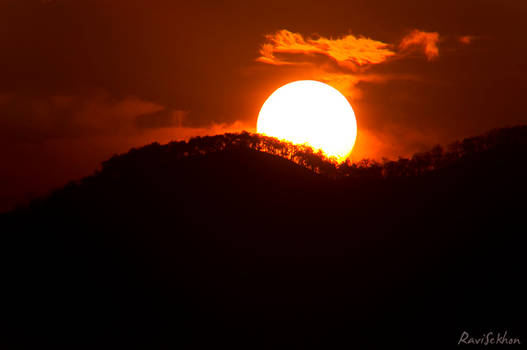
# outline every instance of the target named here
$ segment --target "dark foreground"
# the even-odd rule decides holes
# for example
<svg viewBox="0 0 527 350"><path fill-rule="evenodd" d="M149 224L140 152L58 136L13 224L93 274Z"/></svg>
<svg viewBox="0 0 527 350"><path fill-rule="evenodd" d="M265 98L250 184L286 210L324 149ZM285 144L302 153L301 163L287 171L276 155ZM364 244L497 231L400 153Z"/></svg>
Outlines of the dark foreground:
<svg viewBox="0 0 527 350"><path fill-rule="evenodd" d="M526 203L527 147L508 144L477 152L440 169L417 176L370 177L331 179L314 173L287 160L250 149L226 150L175 160L162 147L149 147L105 166L101 172L33 204L28 208L1 216L3 273L2 278L2 344L30 348L33 344L80 347L213 348L246 348L392 349L396 348L455 349L464 330L472 337L507 331L507 337L527 342L525 330Z"/></svg>

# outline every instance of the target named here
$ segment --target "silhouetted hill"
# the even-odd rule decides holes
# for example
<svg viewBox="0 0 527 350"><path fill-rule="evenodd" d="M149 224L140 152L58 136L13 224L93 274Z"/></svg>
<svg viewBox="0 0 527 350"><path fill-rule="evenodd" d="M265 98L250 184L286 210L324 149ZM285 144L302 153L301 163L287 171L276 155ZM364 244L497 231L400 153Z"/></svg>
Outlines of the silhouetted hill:
<svg viewBox="0 0 527 350"><path fill-rule="evenodd" d="M196 348L377 348L455 348L463 330L477 336L492 330L525 339L525 226L524 222L527 166L527 127L493 130L485 135L397 161L347 163L340 166L305 147L281 143L273 139L247 133L222 135L163 145L153 144L107 160L98 172L20 210L1 216L5 294L3 301L4 342L23 345L30 344L132 346Z"/></svg>

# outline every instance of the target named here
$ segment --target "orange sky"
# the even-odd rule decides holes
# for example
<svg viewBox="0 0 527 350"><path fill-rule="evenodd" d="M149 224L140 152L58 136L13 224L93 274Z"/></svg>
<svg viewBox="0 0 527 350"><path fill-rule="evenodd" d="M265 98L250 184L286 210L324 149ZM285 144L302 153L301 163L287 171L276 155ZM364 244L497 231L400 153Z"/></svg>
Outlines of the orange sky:
<svg viewBox="0 0 527 350"><path fill-rule="evenodd" d="M224 1L112 0L0 0L0 65L2 72L0 86L0 211L24 199L90 173L109 156L152 141L165 142L197 135L245 129L254 130L259 109L269 94L282 85L293 80L312 79L324 81L336 87L348 97L355 111L359 129L353 158L406 156L434 145L483 132L491 128L527 122L522 94L527 78L527 46L524 39L523 21L527 13L527 2L477 0L432 2L398 1Z"/></svg>

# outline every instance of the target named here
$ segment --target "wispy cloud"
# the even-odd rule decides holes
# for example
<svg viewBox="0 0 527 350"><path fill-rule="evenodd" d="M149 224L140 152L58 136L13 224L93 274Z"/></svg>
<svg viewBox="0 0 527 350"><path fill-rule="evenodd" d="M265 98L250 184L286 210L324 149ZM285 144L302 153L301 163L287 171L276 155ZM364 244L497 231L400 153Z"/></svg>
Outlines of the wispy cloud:
<svg viewBox="0 0 527 350"><path fill-rule="evenodd" d="M471 44L474 39L474 37L469 35L465 35L463 36L459 36L458 39L459 42L466 45Z"/></svg>
<svg viewBox="0 0 527 350"><path fill-rule="evenodd" d="M391 79L404 79L409 76L400 76L371 74L365 72L374 65L382 64L393 59L403 58L415 50L421 50L429 60L439 57L439 34L435 32L426 32L418 30L414 30L407 35L397 44L393 44L361 36L347 35L335 38L329 38L321 36L306 36L283 29L271 34L266 35L264 43L260 46L258 62L278 66L287 66L306 67L314 78L332 85L351 99L357 99L361 97L361 93L357 86L360 81L381 82Z"/></svg>
<svg viewBox="0 0 527 350"><path fill-rule="evenodd" d="M439 55L439 50L438 46L439 40L439 33L435 32L426 32L415 29L410 33L402 39L401 43L399 44L399 48L404 51L415 49L423 49L426 56L429 60L436 59Z"/></svg>
<svg viewBox="0 0 527 350"><path fill-rule="evenodd" d="M98 139L106 137L117 140L132 139L165 142L183 137L205 135L216 132L241 131L241 125L235 123L231 124L210 124L206 126L194 127L188 125L190 111L166 107L154 102L135 97L116 98L104 93L83 96L77 95L28 96L11 94L0 94L0 139L6 141L29 142L37 144L53 139Z"/></svg>
<svg viewBox="0 0 527 350"><path fill-rule="evenodd" d="M279 65L295 64L302 60L299 56L295 57L280 57L279 54L306 55L316 54L323 55L333 60L340 66L353 69L353 67L384 62L388 57L396 55L391 49L391 45L383 42L364 37L356 37L350 34L336 39L322 37L312 38L308 37L304 38L301 34L291 32L287 30L283 29L272 34L266 35L266 42L260 47L260 56L257 60L264 63Z"/></svg>
<svg viewBox="0 0 527 350"><path fill-rule="evenodd" d="M0 159L3 164L10 164L0 170L0 211L11 209L11 206L26 199L63 185L66 181L85 176L93 172L101 162L114 154L128 151L131 147L139 147L154 142L164 143L174 140L188 139L195 136L212 135L245 130L254 131L254 126L244 122L222 123L215 123L199 126L190 126L187 119L188 111L166 107L157 103L136 97L113 97L108 94L101 93L89 95L76 95L28 96L13 94L0 94Z"/></svg>
<svg viewBox="0 0 527 350"><path fill-rule="evenodd" d="M151 129L163 128L172 127L182 127L184 121L190 113L189 111L169 109L163 109L157 112L153 113L142 114L136 117L136 126L140 128Z"/></svg>

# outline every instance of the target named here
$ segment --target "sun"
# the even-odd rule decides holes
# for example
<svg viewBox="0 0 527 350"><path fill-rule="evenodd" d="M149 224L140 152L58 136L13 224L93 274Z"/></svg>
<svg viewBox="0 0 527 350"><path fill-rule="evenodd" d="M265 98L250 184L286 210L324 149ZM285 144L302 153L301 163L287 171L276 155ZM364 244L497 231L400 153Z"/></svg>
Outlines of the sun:
<svg viewBox="0 0 527 350"><path fill-rule="evenodd" d="M336 89L321 82L310 80L303 80L289 83L279 88L270 95L263 105L259 113L257 124L257 132L280 139L289 141L295 144L307 144L317 150L321 150L326 156L334 157L340 162L344 161L350 154L354 146L357 132L357 126L354 111L346 98Z"/></svg>

